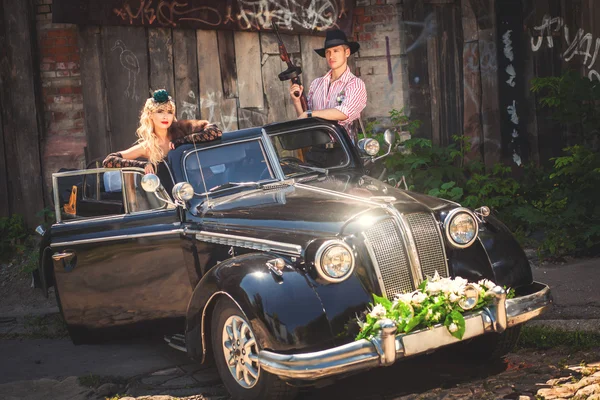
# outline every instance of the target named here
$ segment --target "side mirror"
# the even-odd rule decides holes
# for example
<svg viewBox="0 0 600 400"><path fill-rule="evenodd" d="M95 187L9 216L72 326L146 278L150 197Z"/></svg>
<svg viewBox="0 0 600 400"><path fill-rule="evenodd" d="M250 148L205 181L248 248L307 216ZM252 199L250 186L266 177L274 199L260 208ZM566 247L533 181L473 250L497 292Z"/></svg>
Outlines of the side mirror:
<svg viewBox="0 0 600 400"><path fill-rule="evenodd" d="M374 162L382 158L386 157L391 153L396 137L396 135L394 131L390 129L387 129L384 133L384 140L388 146L388 148L387 152L383 155L372 159L367 161Z"/></svg>
<svg viewBox="0 0 600 400"><path fill-rule="evenodd" d="M395 139L395 134L392 130L388 129L384 132L384 139L387 145L391 147L394 143Z"/></svg>

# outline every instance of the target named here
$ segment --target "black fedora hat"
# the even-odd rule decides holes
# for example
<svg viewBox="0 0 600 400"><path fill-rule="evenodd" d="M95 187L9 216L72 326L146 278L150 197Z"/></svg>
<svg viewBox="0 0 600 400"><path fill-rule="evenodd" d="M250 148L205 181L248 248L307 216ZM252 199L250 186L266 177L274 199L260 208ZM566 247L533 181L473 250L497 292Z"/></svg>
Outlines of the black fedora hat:
<svg viewBox="0 0 600 400"><path fill-rule="evenodd" d="M324 47L320 49L315 49L315 52L322 57L325 57L325 53L326 49L337 46L342 45L347 45L350 49L350 53L352 54L359 50L360 46L358 42L348 42L346 35L343 31L339 30L331 30L326 32L326 36L325 40Z"/></svg>

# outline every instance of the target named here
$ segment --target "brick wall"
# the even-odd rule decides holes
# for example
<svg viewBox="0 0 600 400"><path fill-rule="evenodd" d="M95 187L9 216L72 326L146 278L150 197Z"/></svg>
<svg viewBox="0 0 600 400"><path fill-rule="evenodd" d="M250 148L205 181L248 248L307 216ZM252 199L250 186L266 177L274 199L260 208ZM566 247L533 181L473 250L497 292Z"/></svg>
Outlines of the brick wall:
<svg viewBox="0 0 600 400"><path fill-rule="evenodd" d="M46 185L48 189L51 184L50 175L61 167L70 168L80 168L84 166L84 149L86 142L84 127L84 116L80 69L80 57L77 41L77 26L69 24L53 24L51 20L52 0L36 0L36 16L41 82L43 97L44 119L44 139L42 145L42 165Z"/></svg>
<svg viewBox="0 0 600 400"><path fill-rule="evenodd" d="M355 61L357 73L366 84L368 96L368 102L362 117L369 120L378 119L384 126L389 123L389 111L393 109L400 109L405 106L408 100L407 65L406 58L403 54L405 48L401 31L401 23L402 13L401 0L356 0L356 6L354 10L353 34L361 46Z"/></svg>

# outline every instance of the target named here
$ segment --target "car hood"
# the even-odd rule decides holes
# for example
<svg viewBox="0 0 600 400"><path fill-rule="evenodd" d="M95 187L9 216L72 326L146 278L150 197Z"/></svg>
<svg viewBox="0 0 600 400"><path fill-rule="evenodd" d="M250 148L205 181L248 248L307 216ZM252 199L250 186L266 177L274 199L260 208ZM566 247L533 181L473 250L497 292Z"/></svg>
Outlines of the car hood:
<svg viewBox="0 0 600 400"><path fill-rule="evenodd" d="M275 239L283 234L287 236L291 231L299 238L306 235L308 239L323 236L339 235L345 225L360 215L371 210L382 210L384 204L391 204L402 213L435 211L453 204L447 201L395 188L373 178L350 172L330 174L270 189L248 190L211 200L213 205L206 208L206 201L196 208L195 215L202 218L205 228L254 236L259 233L263 239Z"/></svg>

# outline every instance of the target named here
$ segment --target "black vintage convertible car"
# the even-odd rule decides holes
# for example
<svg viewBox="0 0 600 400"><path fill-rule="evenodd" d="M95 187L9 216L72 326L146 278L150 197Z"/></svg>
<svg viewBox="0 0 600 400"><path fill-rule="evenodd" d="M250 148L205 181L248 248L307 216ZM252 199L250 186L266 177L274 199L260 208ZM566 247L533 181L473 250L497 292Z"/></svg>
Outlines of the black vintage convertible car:
<svg viewBox="0 0 600 400"><path fill-rule="evenodd" d="M386 298L415 290L428 276L461 277L475 282L485 278L497 284L495 302L479 310L465 313L464 350L483 356L504 355L517 340L520 324L538 315L552 304L548 286L534 281L526 256L505 226L484 207L472 211L452 202L396 188L366 175L365 168L379 148L370 138L354 146L343 129L327 121L307 119L224 133L222 139L199 145L185 144L170 152L160 179L135 168L68 171L52 175L57 222L43 234L38 283L44 290L53 285L73 342L86 343L122 336L152 333L166 334L167 343L201 362L215 362L223 381L234 398L253 399L280 398L293 394L296 387L319 383L380 366L460 342L441 325L406 333L383 334L357 341L357 316L367 310L374 294ZM515 296L508 299L504 287L513 288ZM394 135L386 135L391 149Z"/></svg>

